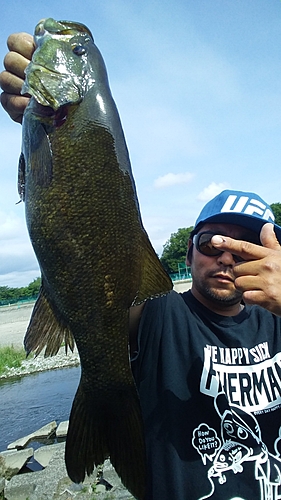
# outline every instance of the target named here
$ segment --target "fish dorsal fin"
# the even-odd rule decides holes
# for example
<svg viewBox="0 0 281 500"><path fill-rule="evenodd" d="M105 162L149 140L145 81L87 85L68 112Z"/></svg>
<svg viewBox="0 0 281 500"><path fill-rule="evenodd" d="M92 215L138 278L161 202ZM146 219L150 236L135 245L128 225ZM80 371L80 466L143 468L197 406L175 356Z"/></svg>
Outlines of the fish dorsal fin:
<svg viewBox="0 0 281 500"><path fill-rule="evenodd" d="M141 262L141 280L139 289L133 305L138 305L147 299L167 294L168 292L172 290L173 286L171 279L164 269L145 231L144 231L142 236L143 240L143 246L142 244L143 252Z"/></svg>
<svg viewBox="0 0 281 500"><path fill-rule="evenodd" d="M64 342L66 353L69 347L72 352L74 349L74 338L69 328L64 324L63 319L59 317L59 314L56 314L47 297L43 286L42 284L39 295L34 307L24 340L24 344L27 355L32 351L37 356L45 346L45 357L55 355Z"/></svg>

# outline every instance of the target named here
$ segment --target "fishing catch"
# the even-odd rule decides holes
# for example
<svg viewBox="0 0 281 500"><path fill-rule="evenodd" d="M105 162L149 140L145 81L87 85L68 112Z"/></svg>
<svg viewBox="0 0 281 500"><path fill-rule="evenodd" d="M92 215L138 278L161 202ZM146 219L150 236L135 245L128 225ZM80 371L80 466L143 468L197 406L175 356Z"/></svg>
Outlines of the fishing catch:
<svg viewBox="0 0 281 500"><path fill-rule="evenodd" d="M29 93L32 97L24 115L22 149L19 165L19 193L25 204L27 225L31 241L41 269L42 285L25 337L25 351L38 353L45 347L45 355L55 355L63 343L72 350L76 342L81 362L81 379L71 410L65 456L68 474L73 481L79 483L109 456L123 483L137 499L143 499L145 488L145 448L140 404L130 367L128 351L129 308L151 297L168 292L172 287L172 283L164 271L143 227L128 153L119 115L110 91L105 65L88 28L75 22L57 21L50 18L38 22L34 35L36 50L26 70L26 80L21 93Z"/></svg>

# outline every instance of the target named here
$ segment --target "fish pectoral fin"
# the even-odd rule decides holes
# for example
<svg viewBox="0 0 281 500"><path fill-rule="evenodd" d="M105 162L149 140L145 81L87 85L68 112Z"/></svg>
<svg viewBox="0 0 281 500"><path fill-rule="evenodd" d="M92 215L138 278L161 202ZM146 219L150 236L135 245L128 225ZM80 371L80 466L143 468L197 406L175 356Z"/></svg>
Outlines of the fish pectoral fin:
<svg viewBox="0 0 281 500"><path fill-rule="evenodd" d="M90 394L88 388L83 389L83 375L74 399L70 416L65 451L65 459L67 471L71 480L76 483L83 483L86 473L90 475L95 467L103 463L105 459L109 458L116 471L125 487L139 500L144 500L146 476L146 463L143 425L139 400L133 380L131 384L124 387L116 386L111 396L103 390L97 391Z"/></svg>
<svg viewBox="0 0 281 500"><path fill-rule="evenodd" d="M62 319L54 311L45 293L43 285L42 284L39 295L34 307L24 339L24 344L27 355L32 351L37 356L45 346L45 357L56 355L63 343L65 344L66 354L69 347L72 352L74 349L74 338L69 328L64 323Z"/></svg>
<svg viewBox="0 0 281 500"><path fill-rule="evenodd" d="M38 122L38 125L35 130L30 141L30 154L32 159L31 164L32 166L30 171L30 175L32 176L34 183L40 185L38 186L47 187L51 184L53 176L53 165L52 150L49 137L46 131L44 126Z"/></svg>
<svg viewBox="0 0 281 500"><path fill-rule="evenodd" d="M151 298L166 294L173 289L173 284L169 276L164 269L145 231L143 234L142 256L141 263L141 280L139 290L135 299L133 305L137 305L149 298Z"/></svg>

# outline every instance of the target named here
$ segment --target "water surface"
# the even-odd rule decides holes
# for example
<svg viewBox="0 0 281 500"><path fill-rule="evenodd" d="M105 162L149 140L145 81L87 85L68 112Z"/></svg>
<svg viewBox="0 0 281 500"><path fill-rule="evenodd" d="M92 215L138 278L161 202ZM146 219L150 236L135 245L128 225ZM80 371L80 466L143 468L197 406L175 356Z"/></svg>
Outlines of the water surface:
<svg viewBox="0 0 281 500"><path fill-rule="evenodd" d="M68 420L72 403L80 378L80 366L48 371L33 374L14 379L0 380L0 451L5 450L8 444L26 435L31 433L50 422L54 420L59 424L62 421Z"/></svg>

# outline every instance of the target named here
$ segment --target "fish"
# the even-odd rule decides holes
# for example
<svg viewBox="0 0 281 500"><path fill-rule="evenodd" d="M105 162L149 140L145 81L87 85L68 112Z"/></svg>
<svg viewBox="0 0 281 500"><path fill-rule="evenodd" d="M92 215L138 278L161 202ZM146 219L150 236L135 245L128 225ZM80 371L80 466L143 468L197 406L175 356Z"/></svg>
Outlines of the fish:
<svg viewBox="0 0 281 500"><path fill-rule="evenodd" d="M24 338L25 352L38 354L44 349L45 356L55 355L62 344L72 350L77 346L81 367L81 376L71 409L65 451L65 461L68 474L73 482L80 483L100 464L109 457L124 485L136 498L142 500L145 494L146 472L146 454L141 405L130 366L129 349L129 309L151 298L168 293L172 288L172 282L164 270L143 225L127 146L119 114L110 90L105 63L89 29L83 24L71 21L58 21L48 18L40 21L35 28L34 37L36 49L26 71L22 92L32 96L23 116L22 145L18 170L18 189L20 198L25 204L26 222L30 239L41 270L41 288Z"/></svg>

